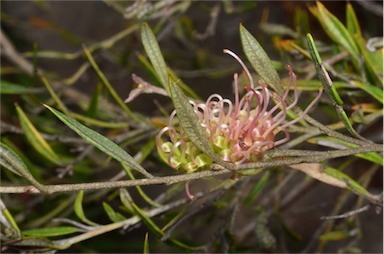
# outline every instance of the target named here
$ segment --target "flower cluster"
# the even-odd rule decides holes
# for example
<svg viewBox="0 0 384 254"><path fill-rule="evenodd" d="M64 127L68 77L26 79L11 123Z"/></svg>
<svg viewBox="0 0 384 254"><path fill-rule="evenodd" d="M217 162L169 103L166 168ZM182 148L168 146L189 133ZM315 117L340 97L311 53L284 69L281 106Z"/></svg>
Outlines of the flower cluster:
<svg viewBox="0 0 384 254"><path fill-rule="evenodd" d="M298 99L298 92L296 82L296 76L289 65L288 69L290 78L286 90L282 96L270 91L264 82L259 81L259 86L255 87L251 74L241 59L233 51L225 50L223 51L235 58L241 65L251 85L245 87L247 92L239 99L239 92L238 75L234 73L234 81L235 99L234 103L217 94L211 95L205 103L190 102L209 141L218 155L225 161L240 164L253 161L260 161L263 157L265 151L288 141L290 137L287 127L293 125L303 117L321 96L321 90L318 95L298 118L286 122L287 111L296 106ZM156 138L158 151L163 160L176 169L182 168L188 172L191 172L209 167L212 162L208 156L197 149L184 133L182 128L178 125L175 110L170 116L168 125L160 131ZM286 102L292 85L294 97L292 102L288 106ZM283 134L277 139L279 133Z"/></svg>

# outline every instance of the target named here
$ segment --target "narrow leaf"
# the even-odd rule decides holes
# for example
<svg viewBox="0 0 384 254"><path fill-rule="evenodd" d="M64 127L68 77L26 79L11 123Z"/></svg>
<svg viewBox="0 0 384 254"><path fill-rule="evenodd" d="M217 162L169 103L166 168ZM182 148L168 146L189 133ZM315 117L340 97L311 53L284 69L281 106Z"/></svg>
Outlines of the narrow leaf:
<svg viewBox="0 0 384 254"><path fill-rule="evenodd" d="M331 167L328 167L324 169L324 173L334 178L342 181L346 183L347 188L351 190L356 194L358 195L372 200L375 199L373 195L369 193L366 189L357 182L344 173L336 169Z"/></svg>
<svg viewBox="0 0 384 254"><path fill-rule="evenodd" d="M379 86L382 86L383 82L383 50L379 49L373 52L367 49L367 43L365 39L360 35L356 34L354 37L360 49L363 54L366 65L366 67L367 65L369 72L370 70L380 83Z"/></svg>
<svg viewBox="0 0 384 254"><path fill-rule="evenodd" d="M230 167L234 166L232 164L226 163L215 153L213 149L209 143L208 139L190 103L188 98L184 95L180 88L171 80L169 85L170 93L176 112L179 122L186 134L191 140L197 148L206 154L215 161L215 162L224 166L225 165Z"/></svg>
<svg viewBox="0 0 384 254"><path fill-rule="evenodd" d="M336 149L349 149L358 147L358 145L353 144L333 137L325 136L319 136L321 137L317 137L309 139L308 142L328 147ZM353 155L355 156L373 162L380 165L383 165L383 160L382 156L375 152L368 152L370 153L358 154Z"/></svg>
<svg viewBox="0 0 384 254"><path fill-rule="evenodd" d="M89 117L95 117L97 112L98 106L99 96L100 98L101 92L103 87L102 84L98 84L93 94L89 103L89 105L86 114Z"/></svg>
<svg viewBox="0 0 384 254"><path fill-rule="evenodd" d="M145 171L145 169L140 165L126 152L116 144L110 140L98 133L83 125L77 121L63 114L48 105L44 105L64 123L74 131L80 136L95 146L102 151L118 161L136 170L144 175L149 178L153 177L152 175Z"/></svg>
<svg viewBox="0 0 384 254"><path fill-rule="evenodd" d="M122 188L121 188L119 193L120 199L125 208L128 209L129 212L133 214L134 212L131 204L132 200L132 199L129 193L126 189Z"/></svg>
<svg viewBox="0 0 384 254"><path fill-rule="evenodd" d="M351 35L355 35L354 34L361 36L361 32L359 22L356 16L356 14L350 2L347 3L346 14L346 21L347 29Z"/></svg>
<svg viewBox="0 0 384 254"><path fill-rule="evenodd" d="M108 216L111 221L116 222L121 221L127 219L124 216L114 211L114 210L110 205L105 202L103 202L103 207Z"/></svg>
<svg viewBox="0 0 384 254"><path fill-rule="evenodd" d="M98 66L93 57L90 51L84 46L83 45L83 50L87 59L96 73L100 80L107 89L111 95L117 103L127 114L129 116L133 119L137 120L137 118L135 115L123 101L117 93L113 87L104 74Z"/></svg>
<svg viewBox="0 0 384 254"><path fill-rule="evenodd" d="M351 84L363 90L369 94L378 101L383 104L383 92L382 88L377 87L367 83L362 82L355 80L353 80L349 82L351 83Z"/></svg>
<svg viewBox="0 0 384 254"><path fill-rule="evenodd" d="M150 60L159 79L166 90L169 95L168 82L168 77L166 64L155 36L147 23L143 23L141 27L141 39L145 50Z"/></svg>
<svg viewBox="0 0 384 254"><path fill-rule="evenodd" d="M270 174L268 170L258 181L250 192L248 196L246 197L245 202L247 205L251 205L259 195L265 186L268 181Z"/></svg>
<svg viewBox="0 0 384 254"><path fill-rule="evenodd" d="M148 236L148 231L145 236L144 243L144 249L143 254L148 254L150 253L149 249Z"/></svg>
<svg viewBox="0 0 384 254"><path fill-rule="evenodd" d="M53 227L34 229L25 230L21 233L25 236L28 237L46 237L59 236L71 234L78 232L80 232L80 230L79 229L75 227L65 226L61 226L57 227Z"/></svg>
<svg viewBox="0 0 384 254"><path fill-rule="evenodd" d="M343 105L343 102L340 97L337 91L333 86L333 83L329 76L328 72L327 72L322 63L322 61L312 36L310 35L312 34L307 34L307 41L309 49L311 54L312 60L314 63L319 79L323 85L324 89L328 95L335 103L339 105Z"/></svg>
<svg viewBox="0 0 384 254"><path fill-rule="evenodd" d="M89 220L85 215L82 204L84 193L84 192L82 189L77 196L74 205L74 209L75 213L79 219L86 223L90 225L97 225L97 224Z"/></svg>
<svg viewBox="0 0 384 254"><path fill-rule="evenodd" d="M264 50L259 43L245 27L240 23L240 33L243 49L249 61L257 73L265 83L272 87L275 91L281 95L285 92L284 91L280 83L280 79L278 75L269 58Z"/></svg>
<svg viewBox="0 0 384 254"><path fill-rule="evenodd" d="M155 233L157 236L161 237L164 235L164 231L155 224L151 218L147 216L145 212L141 209L133 202L131 202L131 205L134 210L137 214L143 221L151 231ZM184 249L192 250L196 250L194 251L201 249L201 247L195 247L189 246L177 240L172 238L168 238L166 241L171 243Z"/></svg>
<svg viewBox="0 0 384 254"><path fill-rule="evenodd" d="M0 80L0 94L27 94L40 93L44 91L43 89L39 88L35 88L27 87L25 86L12 83L5 80Z"/></svg>
<svg viewBox="0 0 384 254"><path fill-rule="evenodd" d="M330 38L340 45L344 47L350 54L355 61L355 66L359 59L359 50L356 44L351 35L342 23L332 14L328 11L322 3L317 2L317 9L318 17L319 21Z"/></svg>
<svg viewBox="0 0 384 254"><path fill-rule="evenodd" d="M41 135L28 118L22 109L17 105L16 104L16 108L22 128L30 144L44 157L57 165L62 165L62 163L59 157Z"/></svg>
<svg viewBox="0 0 384 254"><path fill-rule="evenodd" d="M11 238L17 240L15 239L20 239L21 233L19 228L17 224L12 215L6 207L2 200L0 198L0 207L2 222L2 228L3 232L9 231L12 230L12 236Z"/></svg>
<svg viewBox="0 0 384 254"><path fill-rule="evenodd" d="M8 169L14 173L20 176L22 176L32 183L35 187L44 192L45 189L43 185L38 182L32 175L20 157L10 148L6 145L4 143L0 142L0 165L3 167Z"/></svg>
<svg viewBox="0 0 384 254"><path fill-rule="evenodd" d="M330 232L320 235L319 240L324 241L339 241L348 238L350 235L348 231L332 231L334 232Z"/></svg>

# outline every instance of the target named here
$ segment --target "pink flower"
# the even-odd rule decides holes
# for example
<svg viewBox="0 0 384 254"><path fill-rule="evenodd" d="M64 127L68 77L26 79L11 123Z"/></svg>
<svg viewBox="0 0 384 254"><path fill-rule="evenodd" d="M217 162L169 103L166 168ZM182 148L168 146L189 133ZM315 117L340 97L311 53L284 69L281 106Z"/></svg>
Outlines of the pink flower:
<svg viewBox="0 0 384 254"><path fill-rule="evenodd" d="M298 99L298 92L296 82L296 76L289 65L288 67L290 78L286 91L282 96L270 91L263 82L259 80L259 86L255 87L252 76L243 62L236 54L229 50L223 51L235 58L241 65L249 80L250 86L244 88L248 91L239 99L238 75L234 74L235 99L234 103L218 94L211 95L205 103L190 102L207 136L215 151L223 160L237 164L262 160L265 151L288 141L290 137L287 128L303 118L321 96L322 90L298 118L286 122L287 111L297 105ZM168 126L162 129L157 136L156 141L160 156L174 169L182 168L188 172L192 172L199 169L203 169L210 166L212 162L208 156L197 149L184 133L181 127L177 125L176 113L174 110L170 116ZM293 84L293 102L288 105L286 101ZM167 141L163 141L164 134L168 136Z"/></svg>

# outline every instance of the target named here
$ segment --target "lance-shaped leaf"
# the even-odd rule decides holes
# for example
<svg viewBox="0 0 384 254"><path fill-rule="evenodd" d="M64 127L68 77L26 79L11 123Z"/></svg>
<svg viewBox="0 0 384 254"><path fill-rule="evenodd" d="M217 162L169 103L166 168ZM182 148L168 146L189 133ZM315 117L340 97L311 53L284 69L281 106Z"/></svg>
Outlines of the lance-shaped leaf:
<svg viewBox="0 0 384 254"><path fill-rule="evenodd" d="M78 228L69 226L60 226L58 227L54 227L42 228L25 230L21 233L25 236L32 237L46 237L59 236L71 234L78 232L80 232L80 230Z"/></svg>
<svg viewBox="0 0 384 254"><path fill-rule="evenodd" d="M179 122L186 134L197 148L206 154L215 161L215 162L228 168L233 168L234 164L227 163L222 160L214 151L210 144L206 135L188 99L174 81L170 80L169 88L171 97L174 105Z"/></svg>
<svg viewBox="0 0 384 254"><path fill-rule="evenodd" d="M14 173L18 175L22 176L32 183L36 188L43 192L44 192L45 189L43 185L38 182L31 174L22 160L13 150L6 145L4 143L0 142L0 165L3 167L8 169Z"/></svg>
<svg viewBox="0 0 384 254"><path fill-rule="evenodd" d="M334 102L335 103L339 105L343 105L343 102L340 97L336 89L334 88L333 83L329 76L328 72L325 69L318 51L312 36L311 34L307 34L307 41L310 53L316 69L319 79L321 82L326 92Z"/></svg>
<svg viewBox="0 0 384 254"><path fill-rule="evenodd" d="M347 149L356 148L359 146L354 144L341 140L337 138L325 136L318 136L320 137L315 137L308 140L309 143L313 143L319 145L336 149ZM376 152L368 152L370 153L358 154L353 155L355 156L367 160L380 165L383 165L383 159L381 155Z"/></svg>
<svg viewBox="0 0 384 254"><path fill-rule="evenodd" d="M361 36L361 31L359 23L354 10L351 3L348 2L347 4L346 13L346 20L347 28L350 34L353 35L355 34Z"/></svg>
<svg viewBox="0 0 384 254"><path fill-rule="evenodd" d="M377 49L373 48L373 51L367 49L367 43L365 39L360 35L356 33L354 37L360 49L363 54L366 65L366 67L367 65L369 72L370 70L380 83L379 86L382 86L383 82L383 53L382 49Z"/></svg>
<svg viewBox="0 0 384 254"><path fill-rule="evenodd" d="M357 182L344 173L336 169L331 167L327 167L323 169L321 164L313 163L301 163L303 164L290 165L290 167L301 171L313 178L328 184L334 186L341 188L347 188L356 194L372 201L378 200L363 187Z"/></svg>
<svg viewBox="0 0 384 254"><path fill-rule="evenodd" d="M62 163L59 157L54 151L51 147L42 136L32 123L28 118L22 109L17 105L16 104L16 109L20 120L21 126L30 144L44 157L57 165L62 165Z"/></svg>
<svg viewBox="0 0 384 254"><path fill-rule="evenodd" d="M169 94L168 84L168 80L167 67L162 54L159 46L155 36L147 23L143 23L141 27L141 39L145 50L149 58L151 63L153 66L157 76L168 93Z"/></svg>
<svg viewBox="0 0 384 254"><path fill-rule="evenodd" d="M114 210L108 203L104 202L102 203L103 207L108 216L111 221L116 222L121 221L127 219L124 216Z"/></svg>
<svg viewBox="0 0 384 254"><path fill-rule="evenodd" d="M44 92L44 89L38 88L27 87L25 86L12 83L5 80L0 80L1 86L0 90L0 94L26 94L39 93Z"/></svg>
<svg viewBox="0 0 384 254"><path fill-rule="evenodd" d="M141 173L147 177L151 178L154 177L150 174L140 165L126 152L120 147L116 144L107 138L102 135L83 125L77 121L61 113L48 105L43 105L46 107L64 123L74 131L80 136L95 146L102 151L118 161Z"/></svg>
<svg viewBox="0 0 384 254"><path fill-rule="evenodd" d="M84 191L82 189L78 194L75 200L74 207L75 215L76 213L77 217L85 223L89 224L90 225L97 226L97 224L96 223L89 220L85 215L82 204L83 199L84 195Z"/></svg>
<svg viewBox="0 0 384 254"><path fill-rule="evenodd" d="M240 33L243 49L249 61L257 73L265 83L272 87L275 91L281 95L284 93L284 89L282 87L280 83L280 79L276 70L273 66L270 59L264 50L256 39L252 35L244 26L240 24Z"/></svg>
<svg viewBox="0 0 384 254"><path fill-rule="evenodd" d="M355 66L359 60L359 50L355 42L345 26L332 14L328 11L322 3L317 2L317 8L309 8L315 15L318 19L323 28L330 38L340 45L345 48L352 57L355 62Z"/></svg>

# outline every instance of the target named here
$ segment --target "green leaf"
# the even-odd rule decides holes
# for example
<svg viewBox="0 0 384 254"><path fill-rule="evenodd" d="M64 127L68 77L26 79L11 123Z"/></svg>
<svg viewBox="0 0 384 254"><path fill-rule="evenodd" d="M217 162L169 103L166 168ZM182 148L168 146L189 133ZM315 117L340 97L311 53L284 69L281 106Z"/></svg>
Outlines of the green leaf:
<svg viewBox="0 0 384 254"><path fill-rule="evenodd" d="M132 119L137 120L136 116L123 101L119 95L117 93L111 84L98 66L93 57L92 56L91 52L84 46L83 45L83 50L87 59L103 84L117 103Z"/></svg>
<svg viewBox="0 0 384 254"><path fill-rule="evenodd" d="M22 176L32 183L37 189L44 192L45 189L43 185L38 182L32 175L22 160L11 148L4 144L5 143L0 142L0 165L3 167L8 169L14 173L20 176Z"/></svg>
<svg viewBox="0 0 384 254"><path fill-rule="evenodd" d="M44 157L57 165L62 165L62 162L58 155L56 154L50 146L41 135L28 118L22 109L17 105L16 104L16 108L22 128L30 144Z"/></svg>
<svg viewBox="0 0 384 254"><path fill-rule="evenodd" d="M145 236L144 243L144 249L143 254L148 254L150 253L149 249L148 236L148 231Z"/></svg>
<svg viewBox="0 0 384 254"><path fill-rule="evenodd" d="M255 70L264 82L270 86L278 93L281 95L285 92L284 91L280 83L280 79L278 75L269 58L264 50L259 43L245 27L240 23L240 33L243 49L249 61Z"/></svg>
<svg viewBox="0 0 384 254"><path fill-rule="evenodd" d="M69 226L60 226L58 227L51 227L35 229L31 229L22 231L22 234L27 237L46 237L59 236L71 234L81 231L78 228Z"/></svg>
<svg viewBox="0 0 384 254"><path fill-rule="evenodd" d="M324 241L339 241L348 238L350 235L348 231L332 231L334 232L330 232L320 235L319 240Z"/></svg>
<svg viewBox="0 0 384 254"><path fill-rule="evenodd" d="M383 90L380 88L376 86L372 85L368 83L361 82L356 80L351 80L350 83L355 86L366 92L381 103L383 103Z"/></svg>
<svg viewBox="0 0 384 254"><path fill-rule="evenodd" d="M91 98L86 114L89 117L95 117L97 113L98 108L98 104L99 98L101 94L102 88L103 88L102 84L99 83L96 88Z"/></svg>
<svg viewBox="0 0 384 254"><path fill-rule="evenodd" d="M141 38L143 46L158 77L168 94L169 94L168 81L167 67L162 54L159 46L155 36L147 23L143 23L141 27Z"/></svg>
<svg viewBox="0 0 384 254"><path fill-rule="evenodd" d="M319 79L320 80L322 84L324 89L328 95L333 101L335 103L339 105L343 105L343 102L340 97L337 91L333 86L333 83L329 76L328 72L325 69L318 51L316 47L315 43L311 34L307 34L307 41L309 50L311 54L312 60L314 63Z"/></svg>
<svg viewBox="0 0 384 254"><path fill-rule="evenodd" d="M357 64L359 61L359 49L356 44L351 35L342 23L332 14L328 11L322 3L317 2L317 9L310 9L313 11L317 12L317 17L319 21L323 27L325 31L331 39L346 49L355 61L356 68L358 68Z"/></svg>
<svg viewBox="0 0 384 254"><path fill-rule="evenodd" d="M17 246L29 248L27 249L30 250L34 248L47 248L60 249L60 247L56 245L51 241L45 238L28 238L24 239L10 243L11 246Z"/></svg>
<svg viewBox="0 0 384 254"><path fill-rule="evenodd" d="M356 148L359 146L354 144L341 140L337 138L326 136L319 136L321 137L317 137L309 139L308 142L332 148L339 149L347 149ZM368 152L370 153L359 154L355 154L354 156L373 162L380 165L383 165L383 159L381 155L375 152Z"/></svg>
<svg viewBox="0 0 384 254"><path fill-rule="evenodd" d="M12 215L6 207L4 203L0 199L0 206L2 221L2 232L7 232L8 230L7 237L9 237L10 239L14 239L16 240L20 239L21 235L20 229L19 228L17 224Z"/></svg>
<svg viewBox="0 0 384 254"><path fill-rule="evenodd" d="M61 113L48 105L43 105L46 107L64 123L74 131L80 136L95 146L102 151L118 161L136 170L144 175L149 178L154 177L150 174L140 165L126 152L116 144L110 140L98 133L83 125L77 121Z"/></svg>
<svg viewBox="0 0 384 254"><path fill-rule="evenodd" d="M354 37L364 57L366 65L369 71L371 71L380 83L379 86L382 87L383 81L383 50L379 49L373 52L369 51L366 46L366 40L360 35L356 34Z"/></svg>
<svg viewBox="0 0 384 254"><path fill-rule="evenodd" d="M366 189L354 180L344 173L337 169L330 167L328 167L324 169L324 173L328 175L344 182L347 184L347 188L351 189L355 193L364 197L372 197L373 195L369 193Z"/></svg>
<svg viewBox="0 0 384 254"><path fill-rule="evenodd" d="M113 208L108 204L105 202L103 202L103 207L108 216L111 221L116 222L121 221L127 219L124 216L119 213L115 212Z"/></svg>
<svg viewBox="0 0 384 254"><path fill-rule="evenodd" d="M151 218L147 216L147 214L135 204L135 203L131 201L131 205L134 210L137 214L142 220L144 224L146 224L148 228L158 236L160 237L164 236L164 231L163 231L155 224ZM184 249L191 250L199 250L203 247L195 247L189 246L175 239L171 238L167 238L167 240L166 241L171 243Z"/></svg>
<svg viewBox="0 0 384 254"><path fill-rule="evenodd" d="M134 211L132 207L131 202L133 202L131 197L129 193L126 189L122 188L121 188L119 193L120 199L125 208L131 213L134 214Z"/></svg>
<svg viewBox="0 0 384 254"><path fill-rule="evenodd" d="M74 209L75 213L79 219L83 221L85 223L96 226L97 224L91 221L85 216L82 204L84 193L84 192L82 189L77 196L74 205Z"/></svg>
<svg viewBox="0 0 384 254"><path fill-rule="evenodd" d="M21 85L15 84L5 80L0 80L0 94L28 94L39 93L44 92L44 90L40 88L34 88L28 87Z"/></svg>
<svg viewBox="0 0 384 254"><path fill-rule="evenodd" d="M349 2L347 2L346 15L346 21L347 29L351 35L355 35L354 34L361 36L361 32L359 23L354 10L351 3Z"/></svg>
<svg viewBox="0 0 384 254"><path fill-rule="evenodd" d="M182 90L178 87L174 81L170 80L170 86L169 84L170 93L176 112L179 122L186 134L198 149L206 154L211 158L217 163L226 167L233 167L233 165L222 161L220 157L216 154L211 146L205 133L190 103L188 98L183 94Z"/></svg>
<svg viewBox="0 0 384 254"><path fill-rule="evenodd" d="M245 200L245 202L247 205L251 205L255 200L264 188L269 179L270 173L268 170L260 179L253 188L248 195Z"/></svg>

